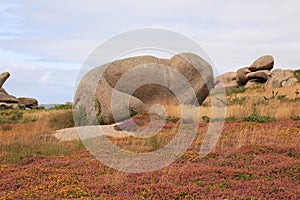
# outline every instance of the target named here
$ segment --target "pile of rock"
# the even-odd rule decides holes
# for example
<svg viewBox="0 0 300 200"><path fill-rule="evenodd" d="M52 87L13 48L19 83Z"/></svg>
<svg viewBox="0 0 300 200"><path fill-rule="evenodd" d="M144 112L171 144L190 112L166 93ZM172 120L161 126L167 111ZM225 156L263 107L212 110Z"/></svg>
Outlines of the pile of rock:
<svg viewBox="0 0 300 200"><path fill-rule="evenodd" d="M264 86L266 89L282 87L291 86L295 85L297 83L297 79L294 74L292 70L285 70L277 69L272 71L274 64L274 58L270 55L266 55L261 57L256 60L248 67L244 67L239 69L235 72L229 72L221 75L215 78L215 88L221 88L221 80L223 81L223 85L226 90L239 87L240 86L244 86L247 88L255 87L259 84L264 83Z"/></svg>
<svg viewBox="0 0 300 200"><path fill-rule="evenodd" d="M37 100L33 98L23 97L17 98L7 93L7 91L2 87L6 80L10 77L10 73L9 72L5 72L1 74L0 75L0 108L5 109L40 109L39 105L38 107L38 102Z"/></svg>

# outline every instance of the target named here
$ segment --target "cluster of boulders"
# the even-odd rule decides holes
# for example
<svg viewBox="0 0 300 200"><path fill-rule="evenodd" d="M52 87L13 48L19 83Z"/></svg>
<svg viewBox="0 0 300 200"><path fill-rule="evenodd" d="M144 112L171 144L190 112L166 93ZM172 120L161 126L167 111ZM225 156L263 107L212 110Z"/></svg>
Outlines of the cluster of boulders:
<svg viewBox="0 0 300 200"><path fill-rule="evenodd" d="M239 69L235 72L228 72L219 76L215 78L215 88L221 88L222 82L225 89L226 90L243 86L246 88L251 88L263 83L265 88L267 89L291 86L295 85L297 83L297 79L294 74L293 70L288 70L276 69L272 71L274 64L274 57L270 55L266 55L261 57L256 60L248 67L244 67Z"/></svg>
<svg viewBox="0 0 300 200"><path fill-rule="evenodd" d="M3 109L38 109L42 108L38 106L38 102L37 100L33 98L23 97L18 98L7 93L7 91L2 87L6 80L10 77L10 73L9 72L5 72L1 74L0 75L0 108Z"/></svg>

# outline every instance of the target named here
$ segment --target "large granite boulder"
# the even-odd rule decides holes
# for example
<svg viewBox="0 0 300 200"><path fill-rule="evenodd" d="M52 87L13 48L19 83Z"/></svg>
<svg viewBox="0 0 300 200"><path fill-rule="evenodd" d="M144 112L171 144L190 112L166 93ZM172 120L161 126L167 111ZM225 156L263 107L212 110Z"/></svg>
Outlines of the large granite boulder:
<svg viewBox="0 0 300 200"><path fill-rule="evenodd" d="M272 71L271 76L267 81L265 84L265 88L267 89L283 87L287 86L291 86L297 83L296 79L292 70L287 70L277 69Z"/></svg>
<svg viewBox="0 0 300 200"><path fill-rule="evenodd" d="M272 69L274 64L274 60L273 56L269 55L264 55L266 56L263 56L254 61L249 68L249 70L253 72L253 71L264 70L270 70Z"/></svg>
<svg viewBox="0 0 300 200"><path fill-rule="evenodd" d="M131 114L141 113L145 112L153 105L157 103L164 104L174 104L199 105L204 101L213 85L213 72L210 64L195 54L189 53L183 53L174 56L170 59L161 59L151 56L142 56L123 59L95 68L87 73L82 79L78 87L74 100L74 105L76 110L80 116L85 115L85 120L87 120L87 124L91 124L95 123L95 116L102 124L108 124L123 120L128 117L128 112L132 112ZM194 92L192 96L191 89Z"/></svg>

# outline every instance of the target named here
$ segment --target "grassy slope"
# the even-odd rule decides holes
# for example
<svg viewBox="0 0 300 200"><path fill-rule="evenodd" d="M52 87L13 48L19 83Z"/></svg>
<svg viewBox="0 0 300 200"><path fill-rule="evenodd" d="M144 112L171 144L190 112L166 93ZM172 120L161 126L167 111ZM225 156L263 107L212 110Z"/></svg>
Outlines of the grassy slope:
<svg viewBox="0 0 300 200"><path fill-rule="evenodd" d="M255 105L260 115L273 115L279 120L263 124L243 121L226 122L219 141L211 153L203 159L198 158L198 152L209 124L202 121L199 127L198 136L191 147L184 156L171 165L156 172L141 174L129 174L118 171L105 166L92 157L82 146L80 142L60 143L48 135L51 131L58 128L62 128L66 120L65 111L41 111L30 113L25 113L24 116L34 117L38 120L24 124L1 124L0 135L1 152L0 169L0 199L18 198L63 198L137 199L197 199L202 198L229 199L233 198L242 199L296 199L300 197L300 121L288 119L293 115L299 115L299 101L292 102L288 100L296 98L294 91L300 85L290 88L281 88L278 95L287 95L284 99L261 100L272 96L272 91L265 91L261 89L249 90L244 93L232 94L229 98L251 97L251 100L235 103L229 106L227 114L241 119L251 114L254 104L258 101L265 101L264 103ZM134 138L120 139L112 139L113 143L128 150L151 151L156 149L170 140L173 132L177 130L176 121L169 120L167 125L155 139L138 139ZM209 115L209 106L201 108L201 115ZM177 108L169 108L169 113L177 114ZM147 120L139 116L139 119Z"/></svg>

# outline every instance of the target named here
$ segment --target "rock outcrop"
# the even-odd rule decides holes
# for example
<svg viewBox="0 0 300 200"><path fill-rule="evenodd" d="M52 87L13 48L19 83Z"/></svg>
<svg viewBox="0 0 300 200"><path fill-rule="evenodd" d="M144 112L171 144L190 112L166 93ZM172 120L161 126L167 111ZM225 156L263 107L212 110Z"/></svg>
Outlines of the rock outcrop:
<svg viewBox="0 0 300 200"><path fill-rule="evenodd" d="M37 100L33 98L29 98L25 97L17 98L16 97L11 95L2 87L6 80L10 77L10 73L9 72L5 72L1 74L0 75L0 107L3 109L30 109L37 108L38 106L38 102Z"/></svg>
<svg viewBox="0 0 300 200"><path fill-rule="evenodd" d="M1 74L0 75L0 87L1 89L3 85L8 78L9 78L10 74L9 72L5 72Z"/></svg>
<svg viewBox="0 0 300 200"><path fill-rule="evenodd" d="M249 69L249 67L244 67L239 69L238 68L236 78L239 85L242 85L246 84L249 79L247 78L247 74L251 72Z"/></svg>
<svg viewBox="0 0 300 200"><path fill-rule="evenodd" d="M221 75L215 78L215 88L220 88L221 86L222 83L225 90L226 90L238 87L239 85L239 83L237 81L237 73L235 72L228 72L226 73Z"/></svg>
<svg viewBox="0 0 300 200"><path fill-rule="evenodd" d="M249 68L249 70L253 72L253 71L264 70L269 70L269 71L273 68L274 64L274 60L273 56L269 55L264 55L266 56L263 56L254 61Z"/></svg>
<svg viewBox="0 0 300 200"><path fill-rule="evenodd" d="M171 59L161 59L151 56L142 56L118 60L93 69L84 76L79 85L74 100L75 109L79 112L79 116L83 112L89 122L93 124L96 116L99 122L105 124L109 124L123 120L128 116L128 112L132 112L131 114L143 113L156 103L199 105L204 101L213 85L213 72L210 64L195 54L189 53L184 53L173 56Z"/></svg>
<svg viewBox="0 0 300 200"><path fill-rule="evenodd" d="M24 107L34 107L38 106L38 102L37 100L33 98L24 97L20 97L18 98L19 104L26 106Z"/></svg>
<svg viewBox="0 0 300 200"><path fill-rule="evenodd" d="M260 84L263 84L266 89L282 87L286 87L295 85L298 81L294 74L293 70L285 70L277 69L272 71L274 64L274 58L270 55L266 55L261 57L256 60L248 67L243 67L237 70L237 72L229 72L221 75L215 78L215 88L220 87L220 79L224 80L223 81L223 85L226 90L243 86L247 88L255 87Z"/></svg>
<svg viewBox="0 0 300 200"><path fill-rule="evenodd" d="M276 69L277 70L273 70L270 77L267 81L265 85L265 88L269 89L272 88L284 87L288 86L292 86L296 84L297 83L297 79L296 79L292 70L288 70Z"/></svg>
<svg viewBox="0 0 300 200"><path fill-rule="evenodd" d="M251 80L255 79L259 81L257 82L266 82L269 78L271 76L271 72L268 70L258 70L260 71L256 71L248 73L246 76L248 80Z"/></svg>

